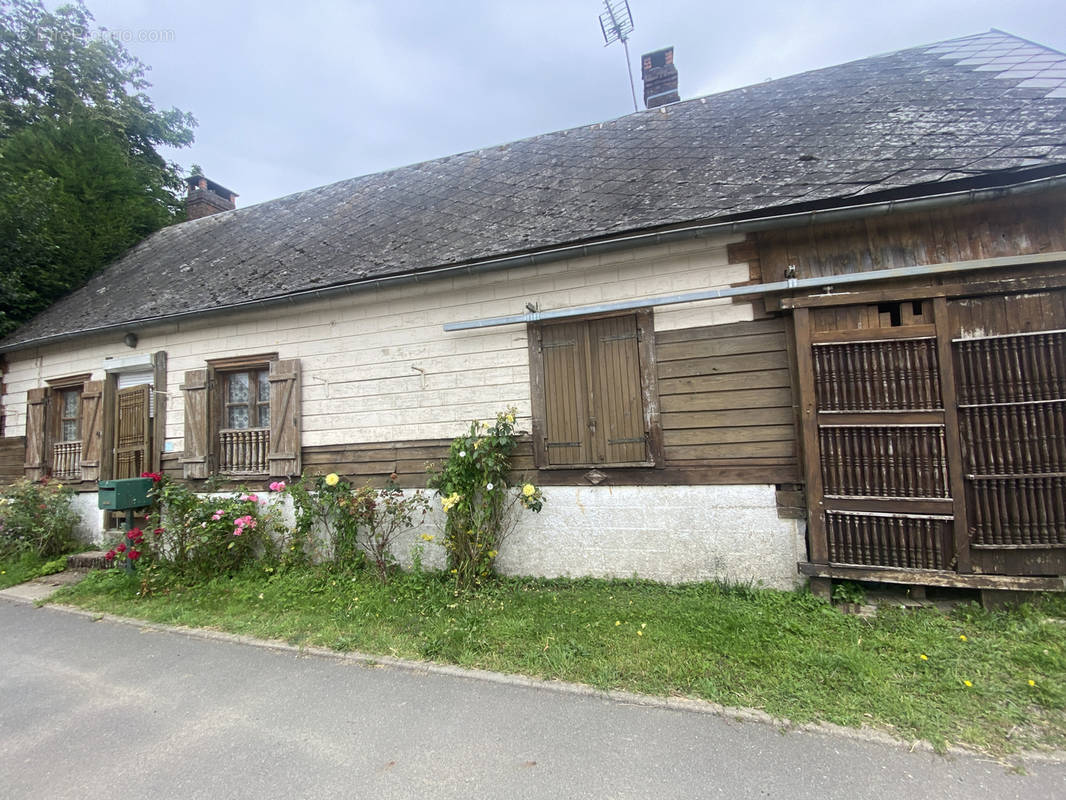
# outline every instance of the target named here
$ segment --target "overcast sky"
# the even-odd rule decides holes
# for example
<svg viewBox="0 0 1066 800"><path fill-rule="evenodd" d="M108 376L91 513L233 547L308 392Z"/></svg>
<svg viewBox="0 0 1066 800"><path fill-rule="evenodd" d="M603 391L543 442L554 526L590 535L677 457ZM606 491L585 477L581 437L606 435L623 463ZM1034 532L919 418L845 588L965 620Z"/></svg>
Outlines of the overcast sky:
<svg viewBox="0 0 1066 800"><path fill-rule="evenodd" d="M632 113L632 101L621 45L604 46L598 20L603 0L304 0L237 2L218 0L86 0L98 23L123 37L129 50L150 66L151 95L157 105L191 111L200 122L193 147L166 154L184 166L199 162L211 178L239 193L239 207L346 178ZM908 0L848 2L665 0L630 0L635 28L628 45L640 99L639 55L674 45L682 100L903 48L996 28L1066 51L1066 17L1062 0Z"/></svg>

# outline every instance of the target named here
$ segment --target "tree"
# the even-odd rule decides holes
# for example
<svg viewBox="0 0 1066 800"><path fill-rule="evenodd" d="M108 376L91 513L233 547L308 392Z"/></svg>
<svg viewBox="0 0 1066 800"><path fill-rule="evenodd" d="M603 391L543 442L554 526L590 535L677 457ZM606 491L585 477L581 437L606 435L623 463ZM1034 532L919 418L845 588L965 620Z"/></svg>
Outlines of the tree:
<svg viewBox="0 0 1066 800"><path fill-rule="evenodd" d="M179 110L159 111L147 95L146 66L127 52L120 42L93 28L93 18L81 0L51 12L33 0L0 0L0 240L6 245L0 249L0 335L5 334L77 286L139 240L176 219L181 212L182 170L158 154L158 146L186 146L193 141L194 117Z"/></svg>

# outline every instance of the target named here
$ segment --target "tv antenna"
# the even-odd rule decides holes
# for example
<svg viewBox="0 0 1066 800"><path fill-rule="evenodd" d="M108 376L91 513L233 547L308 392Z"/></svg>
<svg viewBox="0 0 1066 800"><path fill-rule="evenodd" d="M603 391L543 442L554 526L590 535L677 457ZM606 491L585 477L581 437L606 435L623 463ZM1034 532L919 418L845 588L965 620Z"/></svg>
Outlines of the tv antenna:
<svg viewBox="0 0 1066 800"><path fill-rule="evenodd" d="M634 26L628 0L604 0L605 11L599 15L599 19L606 46L616 41L621 41L623 45L634 107L634 111L639 111L630 61L627 42L629 35L634 31Z"/></svg>

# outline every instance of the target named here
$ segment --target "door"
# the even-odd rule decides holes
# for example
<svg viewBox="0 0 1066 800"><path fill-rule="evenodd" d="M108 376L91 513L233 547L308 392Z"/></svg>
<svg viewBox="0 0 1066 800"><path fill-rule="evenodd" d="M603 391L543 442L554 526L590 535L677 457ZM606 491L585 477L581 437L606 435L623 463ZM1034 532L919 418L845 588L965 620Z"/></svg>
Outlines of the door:
<svg viewBox="0 0 1066 800"><path fill-rule="evenodd" d="M115 409L115 419L114 478L129 478L138 477L144 472L150 470L151 437L150 414L150 388L146 383L125 388L120 388L117 393Z"/></svg>
<svg viewBox="0 0 1066 800"><path fill-rule="evenodd" d="M1066 574L1066 293L1059 291L1020 295L934 300L798 310L795 315L806 472L810 511L810 560L822 564L1040 576Z"/></svg>

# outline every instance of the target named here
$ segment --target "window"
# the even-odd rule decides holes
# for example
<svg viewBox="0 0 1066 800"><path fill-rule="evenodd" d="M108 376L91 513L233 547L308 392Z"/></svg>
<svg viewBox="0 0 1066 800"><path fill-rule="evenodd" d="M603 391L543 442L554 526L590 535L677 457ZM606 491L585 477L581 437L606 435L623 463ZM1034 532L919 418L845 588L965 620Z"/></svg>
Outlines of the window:
<svg viewBox="0 0 1066 800"><path fill-rule="evenodd" d="M646 466L661 463L661 448L653 358L652 312L634 314L539 325L532 329L530 338L534 432L534 449L539 467Z"/></svg>
<svg viewBox="0 0 1066 800"><path fill-rule="evenodd" d="M97 382L89 382L90 374L48 380L46 387L31 389L27 394L26 452L25 473L32 481L47 475L66 481L82 480L83 465L83 439L94 435L98 413L100 392Z"/></svg>
<svg viewBox="0 0 1066 800"><path fill-rule="evenodd" d="M278 360L276 354L260 355L208 361L207 368L186 372L183 388L185 399L185 455L182 461L185 478L205 478L213 474L285 477L300 474L299 406L300 400L299 360Z"/></svg>
<svg viewBox="0 0 1066 800"><path fill-rule="evenodd" d="M269 428L270 423L269 394L269 369L262 369L224 373L225 389L224 427L232 429Z"/></svg>
<svg viewBox="0 0 1066 800"><path fill-rule="evenodd" d="M80 441L81 405L81 388L73 389L62 389L57 392L59 425L59 435L58 439L60 443Z"/></svg>

